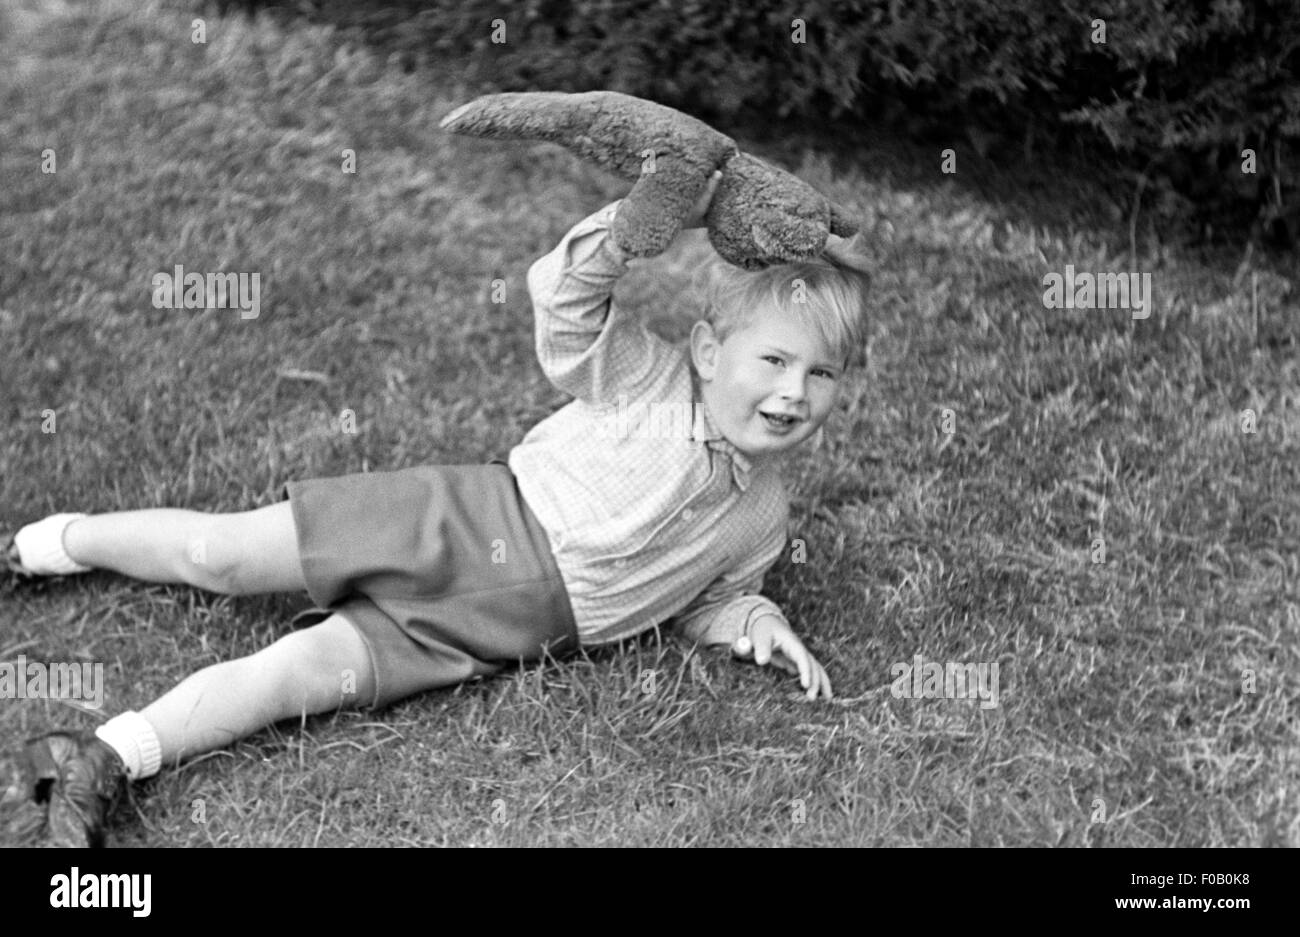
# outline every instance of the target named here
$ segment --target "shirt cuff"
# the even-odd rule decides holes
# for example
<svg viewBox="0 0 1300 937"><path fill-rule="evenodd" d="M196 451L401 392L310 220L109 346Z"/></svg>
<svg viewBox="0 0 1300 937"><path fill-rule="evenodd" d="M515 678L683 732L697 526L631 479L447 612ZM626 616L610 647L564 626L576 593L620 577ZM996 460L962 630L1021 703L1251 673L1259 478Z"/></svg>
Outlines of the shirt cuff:
<svg viewBox="0 0 1300 937"><path fill-rule="evenodd" d="M600 272L611 274L621 274L625 269L628 261L635 258L618 245L612 234L613 221L622 200L618 200L602 208L577 223L570 231L565 244L565 270L581 263L584 267L593 260L599 258L604 260ZM588 239L594 239L594 250L585 243ZM583 242L583 250L576 249L579 241Z"/></svg>
<svg viewBox="0 0 1300 937"><path fill-rule="evenodd" d="M763 615L771 614L786 622L785 616L775 603L762 595L739 595L726 604L713 610L712 615L706 615L689 622L683 630L689 639L708 645L733 645L738 638L748 633L753 624Z"/></svg>

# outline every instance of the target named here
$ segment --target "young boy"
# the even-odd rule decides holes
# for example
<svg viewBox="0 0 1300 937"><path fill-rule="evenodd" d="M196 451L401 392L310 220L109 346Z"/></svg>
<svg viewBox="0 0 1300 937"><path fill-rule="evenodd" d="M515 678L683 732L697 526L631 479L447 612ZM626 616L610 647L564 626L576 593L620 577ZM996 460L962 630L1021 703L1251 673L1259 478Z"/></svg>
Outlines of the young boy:
<svg viewBox="0 0 1300 937"><path fill-rule="evenodd" d="M694 324L688 353L654 336L609 301L629 258L609 236L617 202L582 221L528 271L539 360L549 380L576 399L534 427L508 458L480 466L434 466L289 483L286 501L244 513L220 515L165 509L96 515L60 514L26 526L11 537L4 557L15 578L106 569L147 581L183 583L229 595L305 590L327 617L248 657L205 667L141 711L116 716L93 732L53 732L28 741L10 762L1 802L27 839L58 845L101 845L105 819L122 784L246 736L282 719L350 707L382 706L412 694L495 672L512 663L618 641L670 621L699 643L731 645L734 655L796 672L808 698L831 695L830 680L773 603L759 594L764 574L785 547L788 501L778 470L779 459L815 435L828 417L859 337L866 276L823 260L748 273L716 261L706 320ZM686 224L698 228L718 182L716 173Z"/></svg>

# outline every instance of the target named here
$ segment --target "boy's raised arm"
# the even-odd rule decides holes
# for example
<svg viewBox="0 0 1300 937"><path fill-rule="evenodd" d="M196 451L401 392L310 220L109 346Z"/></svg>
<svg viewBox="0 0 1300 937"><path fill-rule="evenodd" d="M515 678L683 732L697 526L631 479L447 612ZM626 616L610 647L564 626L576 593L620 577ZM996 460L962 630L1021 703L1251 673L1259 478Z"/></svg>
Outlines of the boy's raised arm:
<svg viewBox="0 0 1300 937"><path fill-rule="evenodd" d="M574 225L555 249L535 262L528 271L527 282L534 309L537 354L544 373L557 388L592 403L613 403L620 393L630 393L649 376L668 349L668 344L648 331L641 322L613 306L611 300L616 280L625 273L631 256L617 244L610 230L622 201L618 199ZM715 171L683 223L684 228L700 227L722 176Z"/></svg>
<svg viewBox="0 0 1300 937"><path fill-rule="evenodd" d="M626 272L629 255L616 244L609 231L620 202L614 202L577 223L551 252L534 262L528 271L527 283L534 310L536 347L539 362L548 379L559 389L592 403L614 402L620 392L627 393L645 379L657 358L655 344L662 341L649 333L640 322L613 307L611 299L615 283Z"/></svg>

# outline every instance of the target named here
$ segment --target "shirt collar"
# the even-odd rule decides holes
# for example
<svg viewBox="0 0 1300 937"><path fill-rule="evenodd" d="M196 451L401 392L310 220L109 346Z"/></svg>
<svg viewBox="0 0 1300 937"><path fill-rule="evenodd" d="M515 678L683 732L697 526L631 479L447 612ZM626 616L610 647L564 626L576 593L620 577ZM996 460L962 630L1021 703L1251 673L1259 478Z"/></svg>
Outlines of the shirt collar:
<svg viewBox="0 0 1300 937"><path fill-rule="evenodd" d="M731 466L733 479L742 493L748 489L753 468L752 461L727 440L714 422L703 399L697 377L692 373L694 396L693 402L694 422L692 433L692 441L702 442L713 452L720 453L728 459Z"/></svg>

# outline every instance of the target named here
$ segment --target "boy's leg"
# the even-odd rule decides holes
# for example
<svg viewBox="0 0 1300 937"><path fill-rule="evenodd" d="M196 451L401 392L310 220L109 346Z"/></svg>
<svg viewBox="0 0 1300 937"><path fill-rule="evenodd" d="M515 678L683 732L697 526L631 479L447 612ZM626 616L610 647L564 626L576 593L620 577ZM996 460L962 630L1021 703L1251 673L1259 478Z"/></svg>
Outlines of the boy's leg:
<svg viewBox="0 0 1300 937"><path fill-rule="evenodd" d="M211 666L189 677L142 712L118 715L93 733L54 732L30 741L0 776L0 839L8 833L16 840L30 843L43 836L47 845L93 846L103 844L105 822L123 780L150 777L162 766L227 744L283 719L353 707L373 699L375 687L369 652L358 631L343 617L336 614L319 625L292 634L250 657Z"/></svg>
<svg viewBox="0 0 1300 937"><path fill-rule="evenodd" d="M259 509L233 514L211 514L179 509L153 509L93 515L74 520L63 531L63 547L74 562L90 567L109 570L146 581L189 584L212 591L235 595L306 590L299 555L291 503L284 501Z"/></svg>
<svg viewBox="0 0 1300 937"><path fill-rule="evenodd" d="M345 618L336 614L319 624L285 636L267 648L247 657L213 665L191 675L140 713L156 733L163 765L225 746L281 720L307 714L319 714L371 702L375 688L369 652L357 629Z"/></svg>

